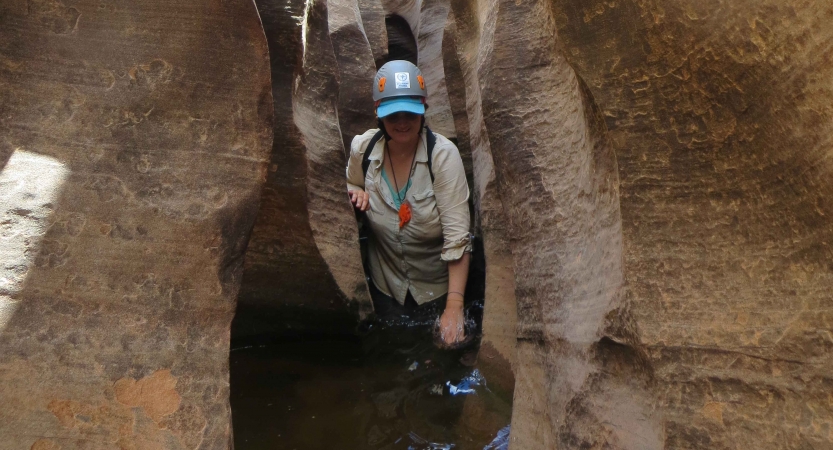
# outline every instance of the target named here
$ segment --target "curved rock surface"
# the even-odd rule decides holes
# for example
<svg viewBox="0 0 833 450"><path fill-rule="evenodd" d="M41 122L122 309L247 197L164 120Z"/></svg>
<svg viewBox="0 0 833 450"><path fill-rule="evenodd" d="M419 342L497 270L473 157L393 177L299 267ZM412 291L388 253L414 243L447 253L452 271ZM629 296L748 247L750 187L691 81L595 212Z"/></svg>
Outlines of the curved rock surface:
<svg viewBox="0 0 833 450"><path fill-rule="evenodd" d="M332 45L334 57L332 63L338 67L338 106L337 110L339 126L343 141L344 154L347 155L353 138L376 126L375 110L372 95L372 84L376 71L376 66L370 42L364 28L358 2L354 0L329 0L327 4L328 10L327 16L330 41ZM307 64L319 66L322 62L309 60ZM338 159L334 162L343 164L344 160Z"/></svg>
<svg viewBox="0 0 833 450"><path fill-rule="evenodd" d="M653 449L660 448L827 448L831 446L831 286L833 98L833 6L823 2L625 1L369 0L258 1L266 38L251 4L241 0L192 5L147 2L27 0L0 5L0 405L0 435L8 448L83 448L91 442L122 448L225 448L229 442L227 363L229 323L240 287L235 337L284 332L288 329L343 330L369 311L352 214L344 189L345 146L353 134L373 125L367 79L388 53L383 14L401 14L415 38L432 93L432 126L458 139L471 173L477 232L483 237L487 277L482 366L492 365L499 389L514 389L512 449L589 448ZM266 58L266 39L271 53L272 91ZM242 289L241 258L248 242Z"/></svg>
<svg viewBox="0 0 833 450"><path fill-rule="evenodd" d="M833 4L795 1L617 2L554 0L552 5L567 58L587 82L606 119L619 160L626 279L635 317L656 374L659 405L666 417L665 448L745 448L768 449L830 448L833 444L830 398L833 341L829 333L833 308L833 270L830 247L833 236L833 166L830 159L833 131L833 88L829 81L833 76Z"/></svg>
<svg viewBox="0 0 833 450"><path fill-rule="evenodd" d="M285 4L259 0L258 7L269 43L275 114L274 141L269 172L260 209L246 256L244 275L233 331L235 339L311 330L330 332L350 331L359 317L367 313L370 307L360 260L356 224L346 192L344 177L346 160L343 139L349 141L351 137L342 133L339 122L341 111L350 129L373 127L372 114L371 83L359 83L355 78L362 73L375 73L371 51L354 3L343 0L335 2L331 28L327 2L317 2L306 11L303 1ZM344 41L344 76L342 82L330 33ZM370 108L363 119L351 115L364 107ZM339 93L341 84L348 84L342 97ZM357 51L362 58L356 60L351 53ZM305 20L308 32L302 36Z"/></svg>
<svg viewBox="0 0 833 450"><path fill-rule="evenodd" d="M231 435L228 387L229 328L240 283L243 254L255 216L272 136L272 109L266 41L253 3L242 0L207 3L27 0L0 4L0 405L0 448L151 448L180 449L228 447Z"/></svg>
<svg viewBox="0 0 833 450"><path fill-rule="evenodd" d="M480 208L499 197L507 227L493 226L510 244L517 309L517 339L511 448L661 448L663 426L653 410L650 367L642 362L644 356L623 295L622 237L616 161L600 115L591 96L562 55L556 39L553 20L545 2L486 2L451 2L456 20L458 55L469 86L471 130L479 129L478 138L488 137L488 144L473 144L475 176ZM492 326L500 330L500 320ZM496 185L489 189L492 176Z"/></svg>
<svg viewBox="0 0 833 450"><path fill-rule="evenodd" d="M380 0L358 0L359 10L361 17L363 30L368 41L375 61L376 69L380 68L387 61L388 53L388 39L385 21L385 13Z"/></svg>
<svg viewBox="0 0 833 450"><path fill-rule="evenodd" d="M429 87L427 100L429 107L425 115L427 124L432 130L452 139L458 139L454 121L449 102L449 96L446 85L446 75L444 70L442 48L443 34L450 8L447 0L423 0L421 6L419 32L417 38L419 52L418 57L418 64L424 75L426 83Z"/></svg>
<svg viewBox="0 0 833 450"><path fill-rule="evenodd" d="M471 54L462 54L457 42L457 27L453 12L449 12L443 43L443 56L451 109L459 139L458 147L463 155L471 155L471 164L466 167L470 172L476 235L481 239L485 270L483 336L481 341L479 363L493 388L497 388L510 398L514 389L514 374L516 359L517 302L515 294L514 265L507 231L508 225L496 182L488 135L482 114L479 84L475 68L466 62L474 59L460 59L461 55L473 58ZM466 47L470 52L472 42L468 41Z"/></svg>
<svg viewBox="0 0 833 450"><path fill-rule="evenodd" d="M339 92L349 93L363 90L353 85L339 87L334 68L338 67L327 23L330 0L313 0L307 7L303 58L295 79L293 97L293 118L302 136L307 164L307 192L309 219L316 245L322 258L329 267L341 294L347 298L351 306L361 319L373 311L362 266L353 207L346 193L345 171L347 156L342 140L338 117ZM363 67L366 74L374 68L367 39L363 39L365 64L350 65L346 67ZM369 104L365 99L354 99L356 104ZM351 61L355 60L354 55L344 56ZM357 123L354 129L360 129L362 123Z"/></svg>

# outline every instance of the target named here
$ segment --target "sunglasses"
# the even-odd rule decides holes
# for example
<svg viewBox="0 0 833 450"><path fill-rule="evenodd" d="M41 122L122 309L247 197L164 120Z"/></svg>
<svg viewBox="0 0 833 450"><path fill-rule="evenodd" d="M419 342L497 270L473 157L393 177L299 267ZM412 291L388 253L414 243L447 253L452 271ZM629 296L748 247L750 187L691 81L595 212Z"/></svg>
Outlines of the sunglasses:
<svg viewBox="0 0 833 450"><path fill-rule="evenodd" d="M388 115L381 120L388 122L394 123L401 122L415 121L420 119L421 115L409 112L399 112Z"/></svg>

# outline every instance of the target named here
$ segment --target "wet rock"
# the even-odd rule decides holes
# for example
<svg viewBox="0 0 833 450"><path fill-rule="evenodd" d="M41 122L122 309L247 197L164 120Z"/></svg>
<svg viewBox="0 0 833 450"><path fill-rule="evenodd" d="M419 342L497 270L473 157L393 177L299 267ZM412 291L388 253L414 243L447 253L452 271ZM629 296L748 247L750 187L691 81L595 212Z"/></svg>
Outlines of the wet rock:
<svg viewBox="0 0 833 450"><path fill-rule="evenodd" d="M223 448L231 439L228 400L228 331L240 282L242 257L255 214L271 141L272 106L266 42L253 4L243 1L216 2L197 6L162 2L35 1L5 2L0 8L0 281L0 430L4 448L83 448L93 444L125 448ZM165 388L147 391L130 387L143 386Z"/></svg>

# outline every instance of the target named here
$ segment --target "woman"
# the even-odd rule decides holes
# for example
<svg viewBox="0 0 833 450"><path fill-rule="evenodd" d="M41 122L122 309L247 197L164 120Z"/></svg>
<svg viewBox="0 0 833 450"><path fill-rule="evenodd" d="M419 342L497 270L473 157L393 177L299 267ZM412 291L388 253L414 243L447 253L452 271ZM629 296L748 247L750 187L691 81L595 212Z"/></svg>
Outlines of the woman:
<svg viewBox="0 0 833 450"><path fill-rule="evenodd" d="M430 131L423 125L427 94L422 74L416 66L406 61L392 61L379 68L373 86L379 130L371 130L353 139L347 170L348 193L355 208L366 213L371 230L368 250L371 284L370 288L376 314L382 317L418 316L426 310L441 309L440 328L443 341L450 346L464 340L464 294L467 280L471 248L469 229L468 187L461 158L455 145L439 134L429 135ZM435 139L430 164L428 158L428 142ZM366 158L366 175L362 162ZM371 141L376 141L372 148L368 148ZM378 140L373 137L381 130Z"/></svg>

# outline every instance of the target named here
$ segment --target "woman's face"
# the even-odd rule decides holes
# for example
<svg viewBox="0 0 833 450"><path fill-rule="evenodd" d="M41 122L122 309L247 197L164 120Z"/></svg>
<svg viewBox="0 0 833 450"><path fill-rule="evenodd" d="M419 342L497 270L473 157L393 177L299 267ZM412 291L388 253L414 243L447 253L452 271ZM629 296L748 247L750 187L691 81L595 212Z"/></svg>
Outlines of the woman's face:
<svg viewBox="0 0 833 450"><path fill-rule="evenodd" d="M399 112L387 116L381 119L385 128L393 141L403 144L410 143L417 140L419 135L422 116L417 114L406 112Z"/></svg>

